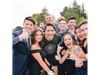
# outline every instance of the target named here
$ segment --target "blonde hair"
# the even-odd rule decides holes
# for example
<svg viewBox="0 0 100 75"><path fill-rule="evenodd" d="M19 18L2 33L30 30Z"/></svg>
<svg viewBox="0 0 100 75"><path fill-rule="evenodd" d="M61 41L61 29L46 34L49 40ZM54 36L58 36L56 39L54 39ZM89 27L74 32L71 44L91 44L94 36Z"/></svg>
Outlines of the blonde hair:
<svg viewBox="0 0 100 75"><path fill-rule="evenodd" d="M49 16L53 16L50 14L46 14L45 17Z"/></svg>

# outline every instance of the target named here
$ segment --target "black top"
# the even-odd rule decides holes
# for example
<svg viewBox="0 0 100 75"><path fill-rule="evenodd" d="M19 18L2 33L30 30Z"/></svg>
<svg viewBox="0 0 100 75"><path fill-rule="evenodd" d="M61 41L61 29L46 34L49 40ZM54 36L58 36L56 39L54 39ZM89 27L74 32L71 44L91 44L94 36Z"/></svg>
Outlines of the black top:
<svg viewBox="0 0 100 75"><path fill-rule="evenodd" d="M31 58L31 66L30 71L30 75L40 75L40 71L43 69L38 62L32 55L32 54L36 53L40 53L41 56L43 61L44 61L44 59L46 56L46 54L43 49L34 49L36 50L32 50L30 51L31 55L30 60Z"/></svg>
<svg viewBox="0 0 100 75"><path fill-rule="evenodd" d="M46 54L43 49L35 49L37 50L33 50L29 51L32 53L30 54L39 53L40 53L41 56L43 61L44 61L44 59L46 56ZM37 60L32 56L31 59L33 64L39 64Z"/></svg>
<svg viewBox="0 0 100 75"><path fill-rule="evenodd" d="M43 48L46 53L46 57L50 64L55 65L53 66L57 65L57 60L55 58L56 53L57 55L56 51L57 53L57 44L58 46L60 36L56 34L54 34L54 36L53 40L49 41L44 37L46 36L43 36L44 45Z"/></svg>
<svg viewBox="0 0 100 75"><path fill-rule="evenodd" d="M86 46L86 51L89 52L90 52L90 46L89 42Z"/></svg>
<svg viewBox="0 0 100 75"><path fill-rule="evenodd" d="M87 48L84 47L84 43L86 39L86 38L82 41L78 39L79 45L81 47L85 54L87 53L87 49L86 51Z"/></svg>

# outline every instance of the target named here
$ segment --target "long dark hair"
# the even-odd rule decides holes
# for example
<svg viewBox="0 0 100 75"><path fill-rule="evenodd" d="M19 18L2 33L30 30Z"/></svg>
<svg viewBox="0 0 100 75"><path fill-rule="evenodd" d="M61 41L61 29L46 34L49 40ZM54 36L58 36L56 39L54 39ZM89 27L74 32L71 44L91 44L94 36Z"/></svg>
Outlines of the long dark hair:
<svg viewBox="0 0 100 75"><path fill-rule="evenodd" d="M36 36L37 31L40 31L42 34L42 31L41 30L36 28L36 30L35 28L32 34L32 44L35 44L36 42L35 38ZM40 47L43 47L44 44L43 39L42 37L42 39L39 43ZM43 35L42 36L43 38Z"/></svg>

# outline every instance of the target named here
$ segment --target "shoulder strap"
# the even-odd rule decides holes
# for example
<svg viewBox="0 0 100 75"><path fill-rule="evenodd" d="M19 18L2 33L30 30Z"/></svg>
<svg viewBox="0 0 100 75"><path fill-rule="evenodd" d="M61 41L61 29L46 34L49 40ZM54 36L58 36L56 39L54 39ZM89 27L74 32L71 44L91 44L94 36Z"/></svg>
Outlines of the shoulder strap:
<svg viewBox="0 0 100 75"><path fill-rule="evenodd" d="M41 50L35 49L37 50L32 50L29 52L34 53L42 52L42 50Z"/></svg>

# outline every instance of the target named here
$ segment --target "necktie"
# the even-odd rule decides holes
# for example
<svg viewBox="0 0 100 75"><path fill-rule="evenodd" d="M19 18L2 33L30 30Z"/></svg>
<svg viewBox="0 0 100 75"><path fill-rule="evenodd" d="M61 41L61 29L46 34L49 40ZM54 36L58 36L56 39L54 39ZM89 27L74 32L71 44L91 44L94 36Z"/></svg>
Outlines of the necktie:
<svg viewBox="0 0 100 75"><path fill-rule="evenodd" d="M70 30L72 31L70 31L72 35L74 35L74 31Z"/></svg>
<svg viewBox="0 0 100 75"><path fill-rule="evenodd" d="M59 41L62 45L63 39L62 41L62 37L64 34L63 35L61 32Z"/></svg>
<svg viewBox="0 0 100 75"><path fill-rule="evenodd" d="M31 47L31 35L29 33L28 44L28 53L30 51Z"/></svg>

